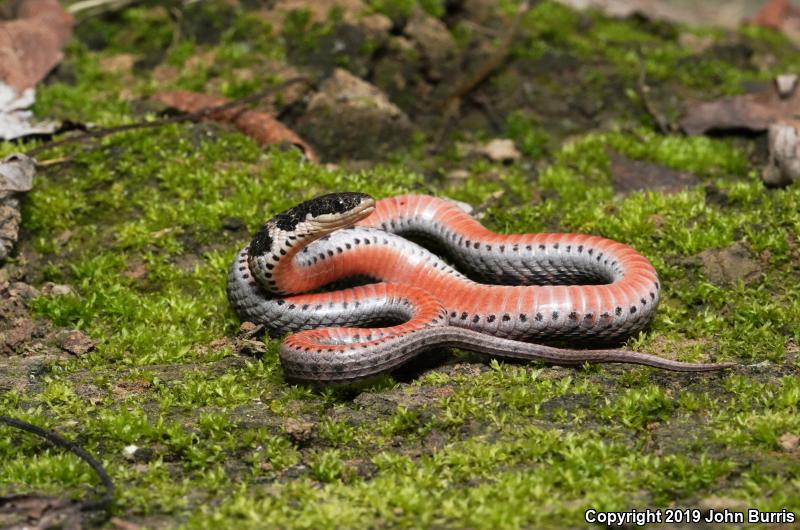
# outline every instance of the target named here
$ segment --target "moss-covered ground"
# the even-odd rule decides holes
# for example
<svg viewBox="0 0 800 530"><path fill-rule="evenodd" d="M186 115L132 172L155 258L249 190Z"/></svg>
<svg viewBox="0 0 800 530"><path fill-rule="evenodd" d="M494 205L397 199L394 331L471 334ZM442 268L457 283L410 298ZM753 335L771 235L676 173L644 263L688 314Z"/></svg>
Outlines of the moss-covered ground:
<svg viewBox="0 0 800 530"><path fill-rule="evenodd" d="M222 124L184 123L125 133L49 151L38 158L70 158L42 169L24 204L24 231L16 254L6 265L38 288L49 282L71 285L72 295L40 295L29 302L31 313L53 326L80 329L97 343L94 350L80 357L58 356L27 365L14 355L0 358L0 412L60 431L100 457L119 487L112 515L151 528L532 528L585 526L583 511L677 506L800 511L800 451L785 433L800 435L800 289L800 186L766 190L758 176L764 148L753 138L660 135L634 89L644 69L654 102L673 121L687 100L737 93L778 73L798 70L800 53L779 35L749 28L730 33L574 12L540 1L524 16L506 63L479 89L493 96L502 129L451 125L442 141L437 130L421 130L412 145L362 169L309 164L292 150L268 149ZM284 382L273 339L245 354L224 291L226 268L236 252L265 218L304 199L332 190L360 190L382 197L406 191L436 194L486 206L482 222L498 232L575 231L601 235L633 245L655 264L664 286L663 301L651 329L627 342L630 348L689 361L733 361L739 367L723 374L691 375L624 366L573 368L501 363L459 351L359 388L316 391ZM248 2L234 10L225 2L201 2L176 13L147 4L82 22L59 70L38 93L37 114L108 126L140 120L153 110L140 100L157 90L181 88L241 96L283 79L271 72L293 52L312 49L337 23L312 23L301 11L278 33ZM85 498L97 481L84 463L27 435L0 428L0 495L21 491ZM613 153L694 174L701 184L676 192L643 191L621 194L612 187L611 157ZM710 277L698 255L744 241L757 273L725 284ZM511 136L524 157L509 165L464 156L456 143ZM539 99L511 110L503 95L525 81L533 84ZM372 1L367 9L403 18L414 2ZM449 27L465 54L476 27L450 18ZM454 168L467 169L469 178L456 184L444 176ZM444 2L422 2L431 14L446 17ZM20 149L3 143L0 156Z"/></svg>

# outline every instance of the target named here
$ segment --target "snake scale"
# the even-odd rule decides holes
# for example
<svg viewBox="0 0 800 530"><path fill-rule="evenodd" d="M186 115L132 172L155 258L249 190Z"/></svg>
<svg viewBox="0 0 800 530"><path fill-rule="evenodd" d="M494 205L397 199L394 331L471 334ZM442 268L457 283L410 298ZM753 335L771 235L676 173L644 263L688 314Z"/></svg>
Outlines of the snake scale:
<svg viewBox="0 0 800 530"><path fill-rule="evenodd" d="M660 284L653 266L630 246L597 236L574 234L499 234L489 231L454 202L423 195L404 195L376 201L367 194L348 192L323 195L287 210L265 223L248 246L239 252L229 270L227 289L230 304L241 319L266 326L273 334L291 332L280 345L281 362L287 379L315 384L348 383L388 372L430 348L455 347L507 358L536 360L567 365L610 362L633 363L671 370L700 372L730 368L730 364L683 363L643 353L611 349L561 349L536 342L605 343L622 340L643 329L651 320L659 302ZM433 253L403 236L433 241L476 281L471 279ZM319 289L346 278L368 278L372 283L326 292Z"/></svg>

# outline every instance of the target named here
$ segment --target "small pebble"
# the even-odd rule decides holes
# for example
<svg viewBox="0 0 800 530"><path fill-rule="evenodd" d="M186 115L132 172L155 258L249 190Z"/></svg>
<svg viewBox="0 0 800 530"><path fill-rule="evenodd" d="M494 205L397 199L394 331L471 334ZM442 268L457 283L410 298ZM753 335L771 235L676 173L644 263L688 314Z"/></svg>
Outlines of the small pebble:
<svg viewBox="0 0 800 530"><path fill-rule="evenodd" d="M782 98L786 98L792 95L796 87L798 79L798 75L794 74L784 74L776 76L775 81L779 94Z"/></svg>
<svg viewBox="0 0 800 530"><path fill-rule="evenodd" d="M93 341L84 333L78 330L72 330L61 333L58 342L58 346L62 349L74 355L81 355L86 353L93 349L95 345Z"/></svg>

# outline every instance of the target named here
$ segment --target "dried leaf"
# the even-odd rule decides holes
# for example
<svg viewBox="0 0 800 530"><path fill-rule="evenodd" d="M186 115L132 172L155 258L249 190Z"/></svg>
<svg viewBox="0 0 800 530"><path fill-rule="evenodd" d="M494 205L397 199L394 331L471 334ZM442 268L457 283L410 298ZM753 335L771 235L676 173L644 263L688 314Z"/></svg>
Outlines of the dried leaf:
<svg viewBox="0 0 800 530"><path fill-rule="evenodd" d="M267 113L239 108L213 113L208 117L213 120L232 123L241 131L255 139L264 145L270 145L288 142L300 148L309 160L317 163L318 159L312 148L293 131ZM152 99L179 110L186 112L196 112L228 103L227 99L214 96L186 91L175 91L173 92L160 92L153 95Z"/></svg>
<svg viewBox="0 0 800 530"><path fill-rule="evenodd" d="M791 40L796 44L800 44L800 8L793 5L787 0L767 0L752 21L754 24L774 29L783 32Z"/></svg>
<svg viewBox="0 0 800 530"><path fill-rule="evenodd" d="M73 18L60 4L57 0L13 0L4 5L4 13L9 20L0 23L0 80L12 88L18 93L35 86L62 58L62 48L72 35Z"/></svg>
<svg viewBox="0 0 800 530"><path fill-rule="evenodd" d="M755 131L764 131L774 122L794 116L800 115L800 90L796 90L791 94L785 97L781 97L776 88L772 87L767 91L732 97L727 97L716 101L700 103L689 109L686 115L680 123L681 128L688 134L693 135L702 134L710 130L747 129Z"/></svg>
<svg viewBox="0 0 800 530"><path fill-rule="evenodd" d="M35 101L33 88L62 58L61 48L72 35L73 17L63 9L57 0L13 0L0 6L0 140L8 140L32 135L51 134L60 127L55 123L34 123L32 112L25 110Z"/></svg>

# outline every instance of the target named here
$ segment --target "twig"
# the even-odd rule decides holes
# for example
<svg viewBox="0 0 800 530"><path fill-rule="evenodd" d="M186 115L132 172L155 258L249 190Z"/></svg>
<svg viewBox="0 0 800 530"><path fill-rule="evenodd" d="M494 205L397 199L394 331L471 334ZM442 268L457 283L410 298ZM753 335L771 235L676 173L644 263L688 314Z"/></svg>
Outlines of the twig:
<svg viewBox="0 0 800 530"><path fill-rule="evenodd" d="M182 35L181 26L183 19L183 12L176 7L170 7L168 10L171 19L174 24L174 28L170 45L168 46L168 50L174 48L180 41Z"/></svg>
<svg viewBox="0 0 800 530"><path fill-rule="evenodd" d="M491 55L471 77L462 83L449 95L444 100L440 105L440 109L446 112L454 107L454 102L462 98L472 91L490 76L503 62L510 50L511 44L518 31L522 17L529 8L530 0L526 0L521 3L507 32L505 37L493 54Z"/></svg>
<svg viewBox="0 0 800 530"><path fill-rule="evenodd" d="M68 162L73 160L73 156L65 156L61 157L58 157L41 161L35 161L36 168L41 168Z"/></svg>
<svg viewBox="0 0 800 530"><path fill-rule="evenodd" d="M644 109L647 113L655 122L660 133L665 135L674 132L675 128L656 110L648 96L650 89L646 82L646 72L644 68L642 68L637 81L636 90Z"/></svg>
<svg viewBox="0 0 800 530"><path fill-rule="evenodd" d="M501 119L498 115L490 99L484 94L472 94L470 99L483 109L485 114L488 119L493 130L498 134L503 128L503 124Z"/></svg>
<svg viewBox="0 0 800 530"><path fill-rule="evenodd" d="M56 147L89 139L100 138L117 133L140 129L158 127L178 122L198 120L217 113L237 108L260 100L272 93L300 82L311 84L310 80L305 77L296 77L269 88L265 89L254 94L213 107L206 108L196 112L186 113L157 120L138 122L105 128L101 128L85 131L77 135L43 144L24 153L32 158L39 153Z"/></svg>

